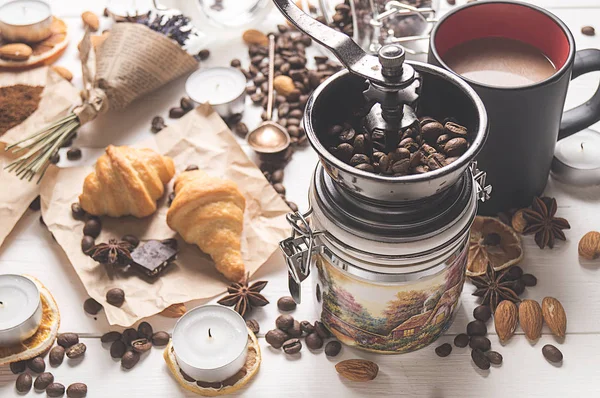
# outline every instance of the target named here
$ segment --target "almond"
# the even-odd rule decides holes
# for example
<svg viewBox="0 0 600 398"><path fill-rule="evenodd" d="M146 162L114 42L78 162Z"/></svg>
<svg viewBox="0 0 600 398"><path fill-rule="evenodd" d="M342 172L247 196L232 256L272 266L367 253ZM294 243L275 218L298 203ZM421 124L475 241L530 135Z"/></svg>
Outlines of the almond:
<svg viewBox="0 0 600 398"><path fill-rule="evenodd" d="M0 47L0 58L16 61L25 61L31 56L33 52L32 48L25 44L19 43L12 43Z"/></svg>
<svg viewBox="0 0 600 398"><path fill-rule="evenodd" d="M519 306L519 322L527 338L532 341L540 339L543 321L542 310L538 302L533 300L523 300Z"/></svg>
<svg viewBox="0 0 600 398"><path fill-rule="evenodd" d="M556 299L552 297L545 297L542 302L542 310L543 318L546 323L554 335L558 337L564 337L566 332L567 320L565 311L561 303Z"/></svg>
<svg viewBox="0 0 600 398"><path fill-rule="evenodd" d="M512 302L508 300L505 300L499 303L494 314L494 323L496 332L501 342L504 343L508 341L514 334L518 321L518 313L517 306Z"/></svg>
<svg viewBox="0 0 600 398"><path fill-rule="evenodd" d="M349 380L363 382L372 380L376 378L379 369L378 365L371 361L359 359L352 359L346 360L340 362L335 365L336 371L342 376Z"/></svg>
<svg viewBox="0 0 600 398"><path fill-rule="evenodd" d="M94 13L90 11L85 11L87 12L82 13L81 17L83 22L85 26L89 27L90 30L96 32L99 28L100 24L98 16Z"/></svg>
<svg viewBox="0 0 600 398"><path fill-rule="evenodd" d="M73 78L73 74L66 68L61 66L52 66L52 69L62 77L66 80L70 82Z"/></svg>
<svg viewBox="0 0 600 398"><path fill-rule="evenodd" d="M187 310L185 305L182 303L178 303L180 304L174 304L164 309L160 314L166 317L173 318L178 318L185 314Z"/></svg>
<svg viewBox="0 0 600 398"><path fill-rule="evenodd" d="M594 260L600 256L600 232L594 231L590 231L583 236L579 242L578 249L579 255L584 258L590 260Z"/></svg>
<svg viewBox="0 0 600 398"><path fill-rule="evenodd" d="M253 29L249 29L244 32L242 36L244 42L248 45L257 44L255 45L268 46L269 44L269 38L263 33L257 30Z"/></svg>
<svg viewBox="0 0 600 398"><path fill-rule="evenodd" d="M289 76L283 75L279 75L274 78L273 82L273 86L278 95L282 95L287 97L290 93L296 89L294 82Z"/></svg>

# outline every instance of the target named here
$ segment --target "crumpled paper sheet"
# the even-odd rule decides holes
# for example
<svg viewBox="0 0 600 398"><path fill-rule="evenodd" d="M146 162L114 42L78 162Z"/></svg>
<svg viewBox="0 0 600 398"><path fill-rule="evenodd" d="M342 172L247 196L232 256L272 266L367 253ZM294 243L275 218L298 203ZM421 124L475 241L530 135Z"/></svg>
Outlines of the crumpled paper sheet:
<svg viewBox="0 0 600 398"><path fill-rule="evenodd" d="M43 91L38 109L23 122L0 136L0 246L26 210L31 202L39 193L39 186L36 182L37 178L32 181L21 180L13 174L3 169L18 156L5 152L5 144L11 144L38 131L65 115L71 106L80 102L79 91L72 85L48 67L44 67L22 72L6 72L0 73L0 86L8 86L18 84L23 84L37 86L46 86Z"/></svg>
<svg viewBox="0 0 600 398"><path fill-rule="evenodd" d="M177 237L180 249L177 261L155 280L150 279L135 271L124 272L100 265L81 252L80 246L84 222L75 220L71 215L70 205L77 201L82 189L84 178L93 171L92 167L60 169L54 167L49 169L41 187L43 217L48 227L64 250L90 296L103 305L109 323L124 326L130 326L140 319L158 313L172 304L213 297L224 292L230 283L215 268L212 260L195 245L188 244L166 225L167 199L174 181L170 182L155 214L143 219L128 217L116 218L102 217L103 229L96 242L107 242L109 238L118 238L126 234L137 235L141 240ZM149 141L137 146L156 149L163 154L173 158L178 173L192 163L211 175L233 180L246 198L246 206L242 246L242 255L248 272L252 275L271 255L277 248L280 241L289 235L290 228L284 218L289 208L239 146L224 122L208 105L202 105L162 131ZM119 309L106 303L106 292L115 286L125 290L126 301Z"/></svg>

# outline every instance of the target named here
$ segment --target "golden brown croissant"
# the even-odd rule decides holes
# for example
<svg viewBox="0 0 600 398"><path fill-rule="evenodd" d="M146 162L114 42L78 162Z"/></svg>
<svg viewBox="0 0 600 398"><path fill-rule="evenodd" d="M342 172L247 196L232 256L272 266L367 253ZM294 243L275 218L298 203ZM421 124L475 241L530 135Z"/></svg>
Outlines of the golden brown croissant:
<svg viewBox="0 0 600 398"><path fill-rule="evenodd" d="M200 249L211 256L215 263L218 271L231 281L241 281L245 276L245 268L241 255L241 237L245 205L245 199L234 182L212 177L199 170L183 172L176 178L174 188L176 195L167 213L167 223L170 228L178 232L186 242L198 245Z"/></svg>
<svg viewBox="0 0 600 398"><path fill-rule="evenodd" d="M157 210L156 201L164 194L164 184L170 181L175 172L174 164L171 158L161 155L150 149L137 149L124 146L118 147L110 145L106 148L106 152L97 161L94 171L86 177L83 187L83 191L79 198L80 205L87 212L94 215L108 215L114 217L129 215L141 218L150 215Z"/></svg>

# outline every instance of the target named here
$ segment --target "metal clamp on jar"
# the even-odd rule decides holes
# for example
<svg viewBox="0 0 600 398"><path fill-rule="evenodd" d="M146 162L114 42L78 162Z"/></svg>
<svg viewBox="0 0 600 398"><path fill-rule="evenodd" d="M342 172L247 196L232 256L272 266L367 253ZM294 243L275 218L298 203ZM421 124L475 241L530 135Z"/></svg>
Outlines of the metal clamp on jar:
<svg viewBox="0 0 600 398"><path fill-rule="evenodd" d="M450 324L464 284L470 227L476 214L478 201L489 197L491 187L485 185L485 174L477 169L474 159L485 141L487 130L487 116L481 100L469 86L457 77L439 68L425 64L405 61L403 48L396 44L383 45L377 56L368 55L347 36L315 21L304 13L289 0L274 0L285 16L300 29L334 53L347 69L337 73L316 89L307 104L303 120L308 139L320 158L309 191L310 211L290 214L287 218L294 230L293 235L279 244L288 264L290 293L298 303L301 299L300 283L311 274L311 265L315 264L318 272L313 272L316 299L322 321L341 342L368 350L382 352L405 352L420 348L434 341ZM471 145L461 157L444 167L421 174L394 176L371 173L346 164L332 154L322 142L332 120L345 120L356 107L364 110L362 127L383 137L384 152L397 147L399 131L418 123L417 116L456 117L470 132Z"/></svg>

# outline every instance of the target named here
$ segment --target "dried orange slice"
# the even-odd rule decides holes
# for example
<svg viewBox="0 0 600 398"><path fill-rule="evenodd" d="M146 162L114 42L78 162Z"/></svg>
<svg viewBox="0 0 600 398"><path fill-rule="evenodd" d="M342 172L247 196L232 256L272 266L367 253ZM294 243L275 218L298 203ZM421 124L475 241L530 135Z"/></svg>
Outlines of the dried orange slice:
<svg viewBox="0 0 600 398"><path fill-rule="evenodd" d="M52 295L43 285L40 281L29 275L24 275L35 283L40 291L41 295L42 311L42 320L40 326L34 335L20 344L12 347L0 347L0 366L11 363L31 359L44 353L52 347L57 336L60 323L60 315L58 307Z"/></svg>
<svg viewBox="0 0 600 398"><path fill-rule="evenodd" d="M63 20L54 17L51 26L52 35L46 39L40 42L32 44L27 44L32 48L33 53L27 60L19 61L0 59L0 70L5 69L26 69L44 65L48 65L53 63L60 57L65 50L68 44L67 26ZM0 46L2 42L0 39Z"/></svg>
<svg viewBox="0 0 600 398"><path fill-rule="evenodd" d="M520 239L513 229L496 218L477 216L471 228L470 233L467 273L468 276L479 276L485 274L488 262L496 272L507 268L521 261L523 257L523 252Z"/></svg>
<svg viewBox="0 0 600 398"><path fill-rule="evenodd" d="M260 348L256 337L252 331L248 330L248 354L246 362L244 366L237 374L226 380L220 383L209 383L197 382L187 376L185 376L179 367L170 341L163 354L164 359L169 369L179 384L185 389L202 396L217 396L231 394L239 390L247 384L255 375L258 371L262 358Z"/></svg>

